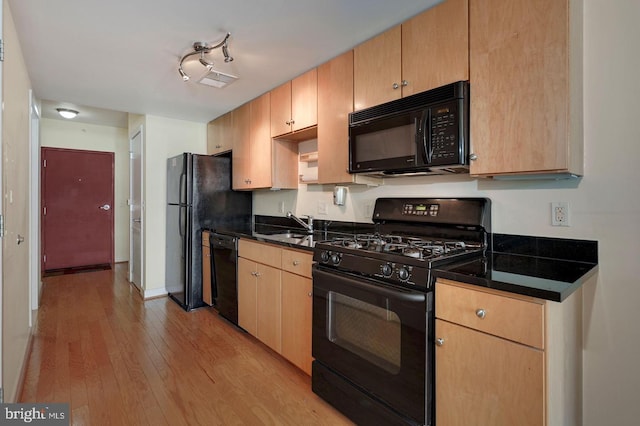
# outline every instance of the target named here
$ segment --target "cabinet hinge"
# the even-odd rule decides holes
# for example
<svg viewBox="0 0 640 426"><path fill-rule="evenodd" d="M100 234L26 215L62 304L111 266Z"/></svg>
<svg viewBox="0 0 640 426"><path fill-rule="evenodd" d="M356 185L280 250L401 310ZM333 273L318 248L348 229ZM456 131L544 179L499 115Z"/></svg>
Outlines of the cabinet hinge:
<svg viewBox="0 0 640 426"><path fill-rule="evenodd" d="M47 161L45 158L43 161L43 167L46 168L47 166Z"/></svg>
<svg viewBox="0 0 640 426"><path fill-rule="evenodd" d="M4 40L2 39L0 39L0 61L4 61Z"/></svg>

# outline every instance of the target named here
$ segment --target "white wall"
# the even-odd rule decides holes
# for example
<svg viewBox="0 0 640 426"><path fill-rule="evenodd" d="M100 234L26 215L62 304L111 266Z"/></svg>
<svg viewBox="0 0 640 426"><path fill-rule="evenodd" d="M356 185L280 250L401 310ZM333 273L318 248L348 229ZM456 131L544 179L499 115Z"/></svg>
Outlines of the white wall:
<svg viewBox="0 0 640 426"><path fill-rule="evenodd" d="M145 265L144 290L145 298L167 293L164 279L166 219L166 188L167 158L186 152L206 154L206 136L207 124L176 120L146 115L144 122L144 139L143 143L144 169L144 197L145 203L143 220L144 226Z"/></svg>
<svg viewBox="0 0 640 426"><path fill-rule="evenodd" d="M493 232L597 240L599 244L599 274L595 284L584 289L583 409L585 426L637 424L640 417L640 367L640 328L637 320L640 304L640 286L637 277L638 258L640 251L640 168L638 164L640 157L640 48L640 1L622 1L584 0L584 103L585 175L578 181L553 181L501 182L454 177L406 178L386 181L384 186L373 188L350 187L346 205L342 209L332 205L331 188L301 186L299 191L259 192L254 197L254 214L279 215L276 202L285 201L285 208L300 214L311 214L320 219L355 221L370 221L370 206L378 196L486 196L492 200ZM550 205L552 201L569 201L571 228L550 227ZM317 211L318 200L329 205L329 215L321 216Z"/></svg>
<svg viewBox="0 0 640 426"><path fill-rule="evenodd" d="M41 146L48 147L82 150L89 150L114 153L114 253L115 262L129 261L129 209L127 203L129 192L129 145L127 129L115 127L81 123L68 120L62 120L42 118L41 123Z"/></svg>

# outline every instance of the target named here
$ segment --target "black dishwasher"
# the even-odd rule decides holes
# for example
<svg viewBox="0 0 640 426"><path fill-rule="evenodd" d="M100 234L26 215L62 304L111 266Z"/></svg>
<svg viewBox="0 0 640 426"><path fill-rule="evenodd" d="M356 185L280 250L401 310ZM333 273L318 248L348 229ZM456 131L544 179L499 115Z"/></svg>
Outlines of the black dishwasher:
<svg viewBox="0 0 640 426"><path fill-rule="evenodd" d="M237 248L237 237L215 233L210 234L210 244L212 255L213 296L214 304L220 315L237 325L238 321L237 270L236 272L238 251Z"/></svg>

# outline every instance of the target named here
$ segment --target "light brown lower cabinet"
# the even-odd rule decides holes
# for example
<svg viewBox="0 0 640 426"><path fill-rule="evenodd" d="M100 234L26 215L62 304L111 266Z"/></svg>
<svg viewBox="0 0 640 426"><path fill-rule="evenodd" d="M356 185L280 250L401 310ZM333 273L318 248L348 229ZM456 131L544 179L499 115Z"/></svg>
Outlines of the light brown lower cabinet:
<svg viewBox="0 0 640 426"><path fill-rule="evenodd" d="M435 380L436 422L437 426L468 425L580 425L582 408L582 334L581 329L582 293L580 289L560 303L507 293L447 280L438 279L435 289L436 323Z"/></svg>
<svg viewBox="0 0 640 426"><path fill-rule="evenodd" d="M307 374L311 374L311 327L312 287L311 272L312 256L310 252L284 248L276 245L240 239L239 246L238 273L238 308L239 326L246 330Z"/></svg>
<svg viewBox="0 0 640 426"><path fill-rule="evenodd" d="M280 296L280 276L281 272L279 269L240 257L238 261L238 325L257 338L275 351L281 353L281 344L280 310L281 305Z"/></svg>

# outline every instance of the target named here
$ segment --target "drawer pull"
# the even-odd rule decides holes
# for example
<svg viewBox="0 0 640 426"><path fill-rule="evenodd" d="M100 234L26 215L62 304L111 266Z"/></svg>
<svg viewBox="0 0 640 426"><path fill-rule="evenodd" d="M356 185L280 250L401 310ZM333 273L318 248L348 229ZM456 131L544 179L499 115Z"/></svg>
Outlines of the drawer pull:
<svg viewBox="0 0 640 426"><path fill-rule="evenodd" d="M297 266L301 263L297 260L295 260L292 262L293 266Z"/></svg>
<svg viewBox="0 0 640 426"><path fill-rule="evenodd" d="M444 339L442 338L437 338L436 341L436 345L439 346L443 346L444 342Z"/></svg>
<svg viewBox="0 0 640 426"><path fill-rule="evenodd" d="M308 295L310 297L312 297L312 292L309 292Z"/></svg>
<svg viewBox="0 0 640 426"><path fill-rule="evenodd" d="M483 309L479 309L475 311L478 318L483 319L484 319L486 315L486 311Z"/></svg>

